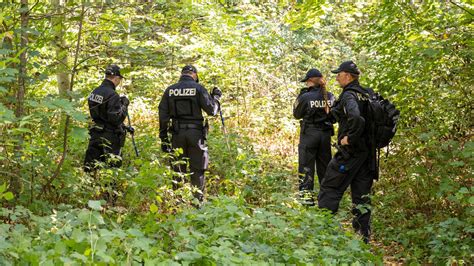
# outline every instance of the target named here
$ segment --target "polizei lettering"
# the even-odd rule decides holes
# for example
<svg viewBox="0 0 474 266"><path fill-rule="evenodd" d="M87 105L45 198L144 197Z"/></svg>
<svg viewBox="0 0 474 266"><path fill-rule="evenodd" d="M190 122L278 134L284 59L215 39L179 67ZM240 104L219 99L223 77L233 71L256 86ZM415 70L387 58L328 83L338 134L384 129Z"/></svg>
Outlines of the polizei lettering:
<svg viewBox="0 0 474 266"><path fill-rule="evenodd" d="M169 96L195 96L196 94L196 88L179 88L177 89L170 89L169 92Z"/></svg>
<svg viewBox="0 0 474 266"><path fill-rule="evenodd" d="M308 102L310 103L310 108L325 108L326 106L326 101L322 100L316 100ZM334 101L327 101L330 108L331 106L332 108L333 102Z"/></svg>
<svg viewBox="0 0 474 266"><path fill-rule="evenodd" d="M369 99L367 96L359 93L357 93L358 100L361 101L368 101Z"/></svg>
<svg viewBox="0 0 474 266"><path fill-rule="evenodd" d="M92 93L91 93L88 99L93 102L95 102L101 104L103 103L103 96Z"/></svg>

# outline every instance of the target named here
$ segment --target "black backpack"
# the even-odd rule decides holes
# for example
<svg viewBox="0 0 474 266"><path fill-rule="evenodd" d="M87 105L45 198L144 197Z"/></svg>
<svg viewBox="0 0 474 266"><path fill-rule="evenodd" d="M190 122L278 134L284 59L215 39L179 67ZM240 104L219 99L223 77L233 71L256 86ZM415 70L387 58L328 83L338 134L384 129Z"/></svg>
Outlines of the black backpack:
<svg viewBox="0 0 474 266"><path fill-rule="evenodd" d="M388 100L383 98L380 94L376 93L370 88L365 89L369 92L367 93L360 90L351 89L356 92L361 93L367 96L369 100L368 102L367 117L369 121L368 125L371 142L371 150L372 154L371 156L374 160L371 161L371 169L375 171L375 179L378 180L379 174L380 149L386 147L387 147L387 157L388 155L388 147L397 130L397 125L400 115L400 111L396 109L395 105Z"/></svg>
<svg viewBox="0 0 474 266"><path fill-rule="evenodd" d="M397 128L397 123L399 119L400 115L400 111L388 99L384 99L380 94L376 93L371 89L367 88L369 92L368 115L369 119L371 122L371 132L373 139L376 150L377 149L383 148L388 146L395 135Z"/></svg>

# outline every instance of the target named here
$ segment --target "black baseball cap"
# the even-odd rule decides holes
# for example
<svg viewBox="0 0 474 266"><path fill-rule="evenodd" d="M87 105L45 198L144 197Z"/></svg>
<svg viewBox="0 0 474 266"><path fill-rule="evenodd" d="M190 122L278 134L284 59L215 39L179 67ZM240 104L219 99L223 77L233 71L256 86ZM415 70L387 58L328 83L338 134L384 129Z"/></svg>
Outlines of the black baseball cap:
<svg viewBox="0 0 474 266"><path fill-rule="evenodd" d="M121 75L120 70L121 68L115 64L111 64L106 67L105 74L107 75L114 76L118 76L122 78L125 78Z"/></svg>
<svg viewBox="0 0 474 266"><path fill-rule="evenodd" d="M342 72L346 72L358 75L360 74L360 72L356 64L352 61L346 61L342 63L341 63L338 69L330 71L333 73L337 73L335 74Z"/></svg>
<svg viewBox="0 0 474 266"><path fill-rule="evenodd" d="M197 73L197 69L192 65L187 65L183 67L181 72L183 73L186 72L190 72Z"/></svg>
<svg viewBox="0 0 474 266"><path fill-rule="evenodd" d="M316 77L323 77L321 72L317 69L315 68L313 68L309 70L306 75L302 80L299 81L302 82L306 82L309 78Z"/></svg>

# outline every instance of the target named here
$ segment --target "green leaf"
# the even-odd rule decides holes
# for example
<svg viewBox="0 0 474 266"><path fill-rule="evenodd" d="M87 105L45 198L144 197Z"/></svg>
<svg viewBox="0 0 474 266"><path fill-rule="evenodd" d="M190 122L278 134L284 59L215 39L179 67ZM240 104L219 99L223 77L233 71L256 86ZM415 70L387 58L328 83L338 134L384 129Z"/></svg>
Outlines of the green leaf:
<svg viewBox="0 0 474 266"><path fill-rule="evenodd" d="M455 167L461 167L465 165L466 164L462 161L452 161L454 162L450 162L449 165Z"/></svg>
<svg viewBox="0 0 474 266"><path fill-rule="evenodd" d="M102 202L98 201L89 200L88 203L88 205L91 209L99 211L102 210L101 203Z"/></svg>
<svg viewBox="0 0 474 266"><path fill-rule="evenodd" d="M81 230L77 228L73 230L71 237L73 240L79 243L83 241L83 240L87 238L87 234L81 231Z"/></svg>
<svg viewBox="0 0 474 266"><path fill-rule="evenodd" d="M7 192L3 194L3 196L7 201L8 199L8 201L13 199L14 198L14 194L11 192Z"/></svg>
<svg viewBox="0 0 474 266"><path fill-rule="evenodd" d="M127 233L132 236L137 237L143 237L144 235L141 231L135 228L131 228L127 230Z"/></svg>
<svg viewBox="0 0 474 266"><path fill-rule="evenodd" d="M77 127L73 127L71 133L71 137L76 140L79 141L83 141L87 139L88 135L88 130L84 128Z"/></svg>
<svg viewBox="0 0 474 266"><path fill-rule="evenodd" d="M158 211L158 208L156 204L153 203L151 204L149 210L150 208L150 212L155 213Z"/></svg>
<svg viewBox="0 0 474 266"><path fill-rule="evenodd" d="M176 254L175 259L177 260L181 260L190 262L201 258L202 257L201 254L198 253L193 251L188 251L184 252L181 252Z"/></svg>
<svg viewBox="0 0 474 266"><path fill-rule="evenodd" d="M101 214L97 212L93 212L91 216L91 223L100 225L101 224L105 224L105 222Z"/></svg>

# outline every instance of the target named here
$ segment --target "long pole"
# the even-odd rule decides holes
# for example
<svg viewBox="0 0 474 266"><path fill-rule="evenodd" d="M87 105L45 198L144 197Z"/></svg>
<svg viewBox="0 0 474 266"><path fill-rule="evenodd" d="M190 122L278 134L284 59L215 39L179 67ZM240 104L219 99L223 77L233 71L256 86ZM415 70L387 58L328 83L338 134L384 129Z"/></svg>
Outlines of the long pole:
<svg viewBox="0 0 474 266"><path fill-rule="evenodd" d="M139 153L135 142L134 133L132 130L130 133L131 134L132 142L136 156L139 157ZM131 123L129 114L127 111L127 115L128 125L130 129L131 127Z"/></svg>
<svg viewBox="0 0 474 266"><path fill-rule="evenodd" d="M221 120L222 126L223 131L226 142L227 147L230 151L230 147L227 134L227 130L225 126L225 120L222 113L221 105L219 101L216 102L218 102L219 112Z"/></svg>

